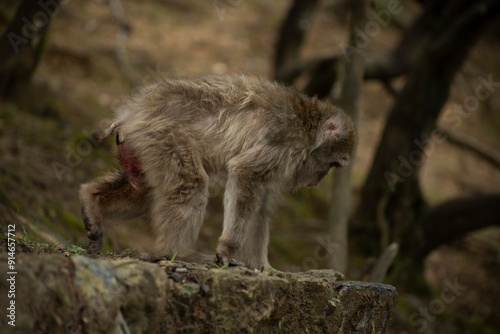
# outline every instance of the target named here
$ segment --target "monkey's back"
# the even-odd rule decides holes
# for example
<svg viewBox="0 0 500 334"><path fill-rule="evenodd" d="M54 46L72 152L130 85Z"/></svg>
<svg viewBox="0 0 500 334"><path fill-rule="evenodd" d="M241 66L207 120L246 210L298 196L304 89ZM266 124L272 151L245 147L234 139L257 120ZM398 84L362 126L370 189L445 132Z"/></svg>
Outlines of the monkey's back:
<svg viewBox="0 0 500 334"><path fill-rule="evenodd" d="M305 119L308 124L318 123L323 116L320 109L313 106L318 100L308 98L292 89L265 80L237 75L211 76L183 79L167 79L142 89L117 111L118 118L124 122L120 130L126 145L137 157L140 161L157 161L156 157L151 155L151 146L163 144L166 139L175 144L173 148L187 146L201 158L205 169L208 173L227 170L228 163L233 158L251 149L262 147L270 147L276 151L272 154L298 156L292 161L300 161L307 153L311 138L316 138L316 127L304 127ZM177 153L170 147L163 152L165 156ZM292 170L296 166L283 166L284 170ZM280 148L286 146L286 152Z"/></svg>

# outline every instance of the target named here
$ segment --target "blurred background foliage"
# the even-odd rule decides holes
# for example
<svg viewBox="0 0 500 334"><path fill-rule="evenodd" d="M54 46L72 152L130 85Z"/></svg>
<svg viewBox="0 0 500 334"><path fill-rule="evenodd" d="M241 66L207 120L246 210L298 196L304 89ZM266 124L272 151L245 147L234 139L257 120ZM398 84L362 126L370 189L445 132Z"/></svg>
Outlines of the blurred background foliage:
<svg viewBox="0 0 500 334"><path fill-rule="evenodd" d="M401 296L391 333L497 333L500 329L500 287L497 277L500 267L500 155L500 48L499 1L443 1L377 0L370 4L366 24L358 28L358 50L348 49L351 1L252 1L234 0L196 1L167 0L125 1L45 1L45 8L36 1L0 1L0 224L16 224L18 232L25 228L32 241L85 245L85 232L79 216L78 185L118 166L112 157L113 140L96 145L92 135L113 117L112 108L123 102L135 87L166 77L240 73L264 77L295 85L300 90L338 102L340 85L346 74L346 59L361 51L365 57L364 78L359 101L358 123L360 143L351 175L352 196L346 276L350 279L374 280L374 269L385 260L392 266L377 279L396 286ZM298 271L329 267L336 248L330 236L332 172L320 186L277 197L272 218L270 261L276 269ZM151 238L147 222L140 220L129 222L108 222L105 251L119 252L130 247L147 251ZM213 253L221 229L223 191L212 191L198 249ZM450 282L459 287L452 302L442 296L450 289ZM391 242L398 242L399 252L394 259L386 254Z"/></svg>

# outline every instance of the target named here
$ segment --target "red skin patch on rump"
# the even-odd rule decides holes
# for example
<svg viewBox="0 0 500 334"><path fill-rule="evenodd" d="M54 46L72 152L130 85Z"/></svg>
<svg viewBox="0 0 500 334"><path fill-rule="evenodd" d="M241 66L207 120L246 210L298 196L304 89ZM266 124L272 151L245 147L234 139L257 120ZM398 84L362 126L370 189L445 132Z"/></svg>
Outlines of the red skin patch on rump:
<svg viewBox="0 0 500 334"><path fill-rule="evenodd" d="M143 172L139 160L132 155L125 147L122 143L118 144L120 159L120 161L126 173L130 176L134 178L139 178L143 176Z"/></svg>

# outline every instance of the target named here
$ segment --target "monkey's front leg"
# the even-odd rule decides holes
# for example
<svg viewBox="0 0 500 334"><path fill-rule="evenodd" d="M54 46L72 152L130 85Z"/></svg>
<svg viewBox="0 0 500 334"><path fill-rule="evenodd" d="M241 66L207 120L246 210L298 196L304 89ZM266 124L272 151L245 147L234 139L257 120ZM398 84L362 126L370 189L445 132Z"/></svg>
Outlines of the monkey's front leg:
<svg viewBox="0 0 500 334"><path fill-rule="evenodd" d="M268 211L269 211L268 204L268 192L266 191L257 204L257 209L255 213L248 222L247 232L247 236L240 252L240 258L248 267L258 269L267 269L271 267L268 261L269 226Z"/></svg>
<svg viewBox="0 0 500 334"><path fill-rule="evenodd" d="M268 234L267 219L262 220L261 214L265 211L266 188L260 182L256 181L252 173L246 173L243 171L234 172L229 174L224 199L224 218L223 231L217 247L217 252L219 260L222 264L237 265L243 264L237 258L238 253L241 254L240 259L244 260L246 266L253 268L269 267L267 260L267 248Z"/></svg>

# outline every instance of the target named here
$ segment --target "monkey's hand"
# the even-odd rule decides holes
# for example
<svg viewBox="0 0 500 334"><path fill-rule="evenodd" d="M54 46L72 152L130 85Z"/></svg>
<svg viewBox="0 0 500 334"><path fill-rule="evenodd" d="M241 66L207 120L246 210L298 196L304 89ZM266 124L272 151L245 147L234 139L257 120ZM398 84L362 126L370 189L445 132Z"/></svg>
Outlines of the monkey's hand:
<svg viewBox="0 0 500 334"><path fill-rule="evenodd" d="M235 259L236 258L231 257L218 253L216 255L216 263L222 267L223 266L230 266L228 267L235 266L241 266L246 267L246 264L242 262Z"/></svg>

